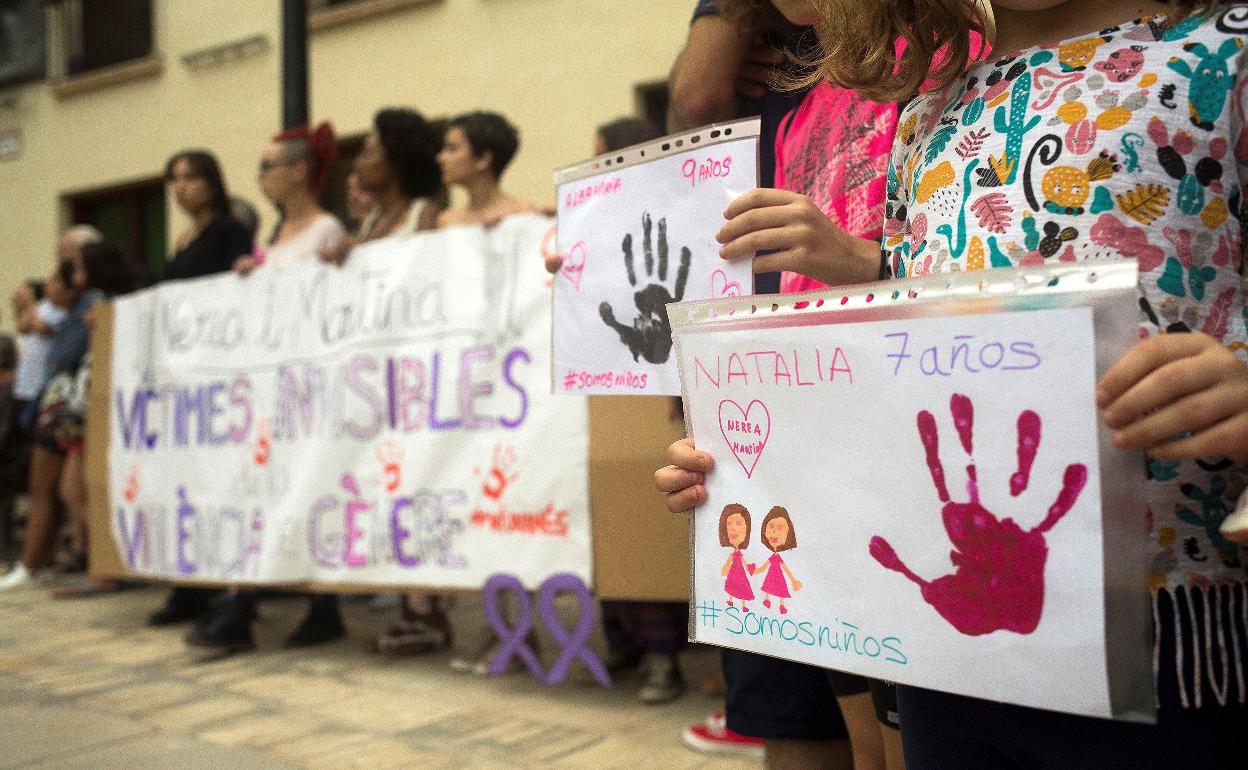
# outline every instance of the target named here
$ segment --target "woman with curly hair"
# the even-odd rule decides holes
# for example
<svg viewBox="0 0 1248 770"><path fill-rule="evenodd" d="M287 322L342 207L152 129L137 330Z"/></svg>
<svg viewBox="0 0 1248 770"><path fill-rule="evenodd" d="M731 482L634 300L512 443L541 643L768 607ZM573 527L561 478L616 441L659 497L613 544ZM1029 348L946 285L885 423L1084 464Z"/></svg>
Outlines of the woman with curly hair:
<svg viewBox="0 0 1248 770"><path fill-rule="evenodd" d="M446 197L446 191L435 159L442 142L442 130L438 124L428 121L418 112L405 108L385 108L375 114L373 126L353 164L353 173L360 189L375 201L374 209L365 219L355 237L343 238L337 246L322 253L323 260L341 265L354 245L384 237L433 230L436 225Z"/></svg>

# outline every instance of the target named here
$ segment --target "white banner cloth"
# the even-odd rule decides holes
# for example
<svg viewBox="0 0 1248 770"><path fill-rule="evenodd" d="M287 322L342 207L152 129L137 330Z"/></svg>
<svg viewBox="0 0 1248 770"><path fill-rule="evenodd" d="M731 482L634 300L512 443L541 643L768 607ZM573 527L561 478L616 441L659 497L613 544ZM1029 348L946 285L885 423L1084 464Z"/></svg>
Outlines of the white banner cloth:
<svg viewBox="0 0 1248 770"><path fill-rule="evenodd" d="M549 395L550 278L543 271L539 251L553 224L546 217L513 217L490 231L468 227L390 239L359 247L341 270L309 260L281 268L262 268L244 279L230 274L158 286L116 302L111 388L109 464L112 528L128 569L142 576L262 583L303 581L473 588L498 571L513 573L531 588L554 572L571 572L590 582L591 559L587 485L587 409L585 401Z"/></svg>

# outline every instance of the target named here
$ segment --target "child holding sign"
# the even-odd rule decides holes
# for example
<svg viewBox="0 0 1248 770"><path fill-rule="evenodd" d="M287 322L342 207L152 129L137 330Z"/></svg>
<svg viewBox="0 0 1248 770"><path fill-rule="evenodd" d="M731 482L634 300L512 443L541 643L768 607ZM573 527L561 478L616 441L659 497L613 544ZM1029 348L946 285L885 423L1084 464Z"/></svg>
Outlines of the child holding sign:
<svg viewBox="0 0 1248 770"><path fill-rule="evenodd" d="M1180 767L1197 755L1204 766L1242 765L1242 727L1248 714L1248 697L1240 673L1248 661L1248 632L1241 618L1248 603L1248 553L1218 529L1245 489L1248 442L1248 330L1245 323L1242 202L1248 139L1245 128L1248 4L1175 2L1169 18L1145 16L1156 4L1129 0L1106 2L1011 0L957 4L921 2L905 7L864 1L826 6L821 32L827 55L819 74L876 98L907 98L928 78L935 84L903 110L889 171L889 203L883 243L889 269L897 276L1126 256L1140 262L1141 341L1099 382L1096 398L1117 447L1148 450L1145 512L1157 554L1152 563L1159 724L1145 726L1062 715L904 687L899 688L908 761L920 767ZM671 449L673 464L655 477L673 509L687 508L704 498L700 475L710 470L710 458L682 442ZM800 260L789 254L779 264L834 283L844 272L844 259ZM975 27L1000 34L992 60L963 68ZM840 240L854 262L878 252L876 243ZM728 244L758 228L737 216L725 228ZM910 43L902 52L891 44L900 35Z"/></svg>

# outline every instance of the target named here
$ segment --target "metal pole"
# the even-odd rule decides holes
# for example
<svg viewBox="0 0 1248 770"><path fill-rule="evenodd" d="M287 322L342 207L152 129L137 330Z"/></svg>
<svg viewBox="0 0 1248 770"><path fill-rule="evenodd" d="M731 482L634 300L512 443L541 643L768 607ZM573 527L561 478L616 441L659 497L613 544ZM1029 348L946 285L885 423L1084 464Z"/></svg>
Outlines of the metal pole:
<svg viewBox="0 0 1248 770"><path fill-rule="evenodd" d="M307 124L309 119L307 18L307 0L282 0L282 128L288 128Z"/></svg>

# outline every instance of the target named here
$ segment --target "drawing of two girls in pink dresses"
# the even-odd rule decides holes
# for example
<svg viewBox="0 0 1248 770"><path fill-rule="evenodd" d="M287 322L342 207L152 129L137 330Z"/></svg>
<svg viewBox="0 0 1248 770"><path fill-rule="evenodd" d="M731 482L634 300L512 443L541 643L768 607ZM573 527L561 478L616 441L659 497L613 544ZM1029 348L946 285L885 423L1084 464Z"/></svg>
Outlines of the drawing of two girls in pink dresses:
<svg viewBox="0 0 1248 770"><path fill-rule="evenodd" d="M770 609L773 598L777 600L779 613L786 614L785 600L791 597L789 583L794 591L801 590L802 584L794 576L779 552L796 548L796 537L788 511L780 506L773 507L763 519L760 534L764 544L773 553L762 566L745 562L743 551L749 544L751 525L750 512L742 505L733 503L724 507L719 524L720 545L734 549L722 567L721 574L726 577L725 590L729 597L727 606L734 606L734 600L740 600L743 613L750 611L746 603L756 598L748 575L766 575L759 590L764 595L763 606Z"/></svg>

